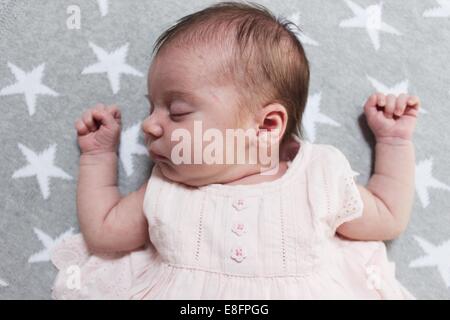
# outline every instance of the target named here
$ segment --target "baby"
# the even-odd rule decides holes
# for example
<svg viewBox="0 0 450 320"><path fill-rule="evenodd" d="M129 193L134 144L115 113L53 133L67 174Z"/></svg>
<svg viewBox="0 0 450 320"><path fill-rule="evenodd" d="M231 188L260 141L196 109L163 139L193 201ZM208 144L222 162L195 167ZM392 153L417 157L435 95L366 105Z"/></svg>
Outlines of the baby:
<svg viewBox="0 0 450 320"><path fill-rule="evenodd" d="M364 106L366 119L376 139L374 172L366 186L357 185L354 180L355 172L342 152L330 145L313 144L301 138L300 126L308 94L309 66L302 46L293 30L294 24L275 18L265 7L256 4L220 3L183 18L161 35L155 45L155 55L148 73L148 95L150 111L142 126L147 146L154 164L150 178L135 192L122 197L117 186L118 147L121 128L121 113L117 107L100 105L86 111L75 124L81 151L77 195L77 208L81 234L63 240L52 252L52 262L60 269L53 288L53 297L59 299L414 299L395 277L395 265L388 260L383 241L397 238L407 227L413 202L415 165L413 135L420 102L416 96L377 93L370 96ZM227 130L245 136L237 153L231 155L225 163L218 161L236 147L234 139L224 139ZM236 160L242 152L249 154L269 154L280 161L264 162L261 156L241 162ZM201 142L194 138L199 123L204 134ZM195 150L210 158L195 161Z"/></svg>

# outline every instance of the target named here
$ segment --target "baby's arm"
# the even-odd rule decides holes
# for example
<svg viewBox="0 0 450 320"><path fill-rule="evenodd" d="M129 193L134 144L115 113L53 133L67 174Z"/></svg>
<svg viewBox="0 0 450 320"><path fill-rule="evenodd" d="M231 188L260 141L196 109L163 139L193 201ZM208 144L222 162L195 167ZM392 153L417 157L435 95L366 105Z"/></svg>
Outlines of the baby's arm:
<svg viewBox="0 0 450 320"><path fill-rule="evenodd" d="M416 117L420 103L418 97L402 94L397 98L393 95L374 94L370 97L365 106L365 112L368 123L375 135L376 140L374 173L370 179L366 187L358 186L364 204L363 215L359 218L342 224L336 231L340 234L351 239L364 240L390 240L399 236L407 228L413 203L415 187L415 155L412 137L416 122ZM377 106L385 109L378 111Z"/></svg>
<svg viewBox="0 0 450 320"><path fill-rule="evenodd" d="M365 240L387 240L394 239L404 231L408 223L412 206L414 193L414 147L412 143L400 142L397 146L393 140L392 143L386 142L377 142L375 149L376 156L374 173L371 177L366 187L358 185L364 206L362 217L343 224L337 229L338 233L352 239Z"/></svg>
<svg viewBox="0 0 450 320"><path fill-rule="evenodd" d="M77 189L77 211L81 231L90 250L96 252L105 252L128 251L135 249L143 245L148 239L147 223L143 211L143 203L147 182L138 190L122 198L117 185L117 169L118 161L117 150L120 134L120 111L115 107L105 107L100 105L85 112L82 118L76 122L79 143L81 151L79 173Z"/></svg>
<svg viewBox="0 0 450 320"><path fill-rule="evenodd" d="M89 248L93 251L98 252L130 251L143 245L147 239L147 222L143 213L143 200L147 182L136 191L122 197L117 187L117 166L118 158L116 153L111 152L96 155L82 154L80 158L80 164L77 191L77 211L81 231Z"/></svg>

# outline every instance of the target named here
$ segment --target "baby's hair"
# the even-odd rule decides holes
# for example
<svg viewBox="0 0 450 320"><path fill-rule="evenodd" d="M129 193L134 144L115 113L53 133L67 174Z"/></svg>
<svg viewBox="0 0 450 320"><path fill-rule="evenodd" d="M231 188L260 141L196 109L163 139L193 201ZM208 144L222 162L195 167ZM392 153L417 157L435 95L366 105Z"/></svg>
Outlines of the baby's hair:
<svg viewBox="0 0 450 320"><path fill-rule="evenodd" d="M218 81L233 80L240 84L237 87L242 98L240 104L240 111L246 113L268 103L277 102L285 106L288 116L288 121L283 140L294 133L302 137L301 122L307 100L309 84L309 64L302 45L297 36L301 31L299 27L292 22L282 17L277 17L262 5L250 2L222 2L210 6L202 10L183 17L159 36L155 43L152 53L156 55L171 42L193 48L202 44L218 45L225 61L218 71Z"/></svg>

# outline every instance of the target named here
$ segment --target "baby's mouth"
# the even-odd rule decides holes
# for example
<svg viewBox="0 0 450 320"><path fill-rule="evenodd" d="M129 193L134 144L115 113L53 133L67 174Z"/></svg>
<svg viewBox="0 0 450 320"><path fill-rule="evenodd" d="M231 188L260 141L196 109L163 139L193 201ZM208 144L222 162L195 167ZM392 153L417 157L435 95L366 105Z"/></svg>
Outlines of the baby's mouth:
<svg viewBox="0 0 450 320"><path fill-rule="evenodd" d="M156 153L155 152L150 150L150 157L155 161L160 161L169 162L169 159L166 157L160 154Z"/></svg>

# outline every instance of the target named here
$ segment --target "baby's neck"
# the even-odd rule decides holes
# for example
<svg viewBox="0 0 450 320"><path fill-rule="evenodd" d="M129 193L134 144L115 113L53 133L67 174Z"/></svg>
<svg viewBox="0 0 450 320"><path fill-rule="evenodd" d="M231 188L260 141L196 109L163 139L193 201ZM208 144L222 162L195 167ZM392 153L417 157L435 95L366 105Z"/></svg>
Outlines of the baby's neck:
<svg viewBox="0 0 450 320"><path fill-rule="evenodd" d="M261 172L253 173L244 176L235 180L225 183L227 185L248 185L255 184L272 181L282 177L287 170L288 166L286 161L280 161L278 167L278 171L276 167L270 174L262 174Z"/></svg>
<svg viewBox="0 0 450 320"><path fill-rule="evenodd" d="M235 180L223 184L230 185L248 185L271 181L276 180L280 178L284 175L288 168L287 161L292 161L298 152L300 146L295 140L291 139L286 142L281 146L280 151L280 159L278 163L278 166L270 170L265 171L266 175L261 173L261 171L251 173L243 176ZM270 174L266 174L270 171Z"/></svg>

